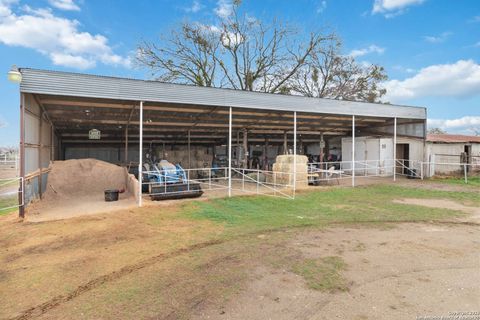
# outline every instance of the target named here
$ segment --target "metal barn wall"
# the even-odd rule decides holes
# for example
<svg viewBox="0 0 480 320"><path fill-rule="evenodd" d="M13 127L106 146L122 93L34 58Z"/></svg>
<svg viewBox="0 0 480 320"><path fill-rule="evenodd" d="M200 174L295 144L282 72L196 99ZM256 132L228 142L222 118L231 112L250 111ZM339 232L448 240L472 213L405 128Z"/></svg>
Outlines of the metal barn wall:
<svg viewBox="0 0 480 320"><path fill-rule="evenodd" d="M50 162L53 158L55 153L54 144L55 146L55 137L50 123L45 116L32 94L22 94L22 99L25 111L24 116L24 137L25 153L23 158L25 171L25 192L24 196L26 205L33 199L40 197L43 192L45 192L48 178L48 169Z"/></svg>
<svg viewBox="0 0 480 320"><path fill-rule="evenodd" d="M125 150L123 145L118 147L112 146L111 147L94 145L90 146L84 146L68 145L64 147L64 160L74 159L78 159L91 158L104 161L111 163L119 164L124 163L125 159ZM138 144L130 144L128 151L128 158L127 162L139 162L139 150Z"/></svg>
<svg viewBox="0 0 480 320"><path fill-rule="evenodd" d="M399 123L397 125L397 135L399 136L403 135L412 137L425 138L425 123L409 123L405 124ZM392 135L393 137L394 132L394 128L393 124L388 126L378 127L374 129L379 132L377 133L382 133Z"/></svg>

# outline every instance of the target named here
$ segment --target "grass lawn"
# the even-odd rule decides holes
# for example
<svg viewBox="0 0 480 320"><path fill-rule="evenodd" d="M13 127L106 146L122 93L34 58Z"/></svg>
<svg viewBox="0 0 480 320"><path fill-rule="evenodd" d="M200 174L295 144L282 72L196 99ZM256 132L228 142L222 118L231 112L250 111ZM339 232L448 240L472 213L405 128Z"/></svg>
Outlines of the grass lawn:
<svg viewBox="0 0 480 320"><path fill-rule="evenodd" d="M0 216L17 210L18 200L18 195L16 191L18 187L18 178L14 178L10 179L0 179ZM8 209L3 209L1 208L13 207L11 206L16 206ZM14 195L9 193L14 192Z"/></svg>
<svg viewBox="0 0 480 320"><path fill-rule="evenodd" d="M11 212L18 210L18 198L16 194L15 195L3 196L0 195L0 215L4 215ZM7 208L9 209L1 209L3 208ZM9 207L14 207L12 208L8 208Z"/></svg>
<svg viewBox="0 0 480 320"><path fill-rule="evenodd" d="M412 198L427 198L450 199L468 205L480 205L480 198L476 192L456 192L408 188L389 185L378 185L374 186L351 188L336 188L315 192L298 192L294 200L264 196L250 197L237 197L194 202L187 204L183 207L184 213L189 217L197 219L206 219L223 224L231 229L241 232L247 231L252 232L270 229L303 226L321 226L334 223L347 223L421 221L440 219L455 215L461 215L463 213L444 209L394 203L393 199Z"/></svg>
<svg viewBox="0 0 480 320"><path fill-rule="evenodd" d="M467 183L465 183L465 181L464 177L455 177L440 179L441 178L435 179L433 179L433 181L457 185L464 185L469 186L480 187L480 176L474 176L472 177L467 177Z"/></svg>

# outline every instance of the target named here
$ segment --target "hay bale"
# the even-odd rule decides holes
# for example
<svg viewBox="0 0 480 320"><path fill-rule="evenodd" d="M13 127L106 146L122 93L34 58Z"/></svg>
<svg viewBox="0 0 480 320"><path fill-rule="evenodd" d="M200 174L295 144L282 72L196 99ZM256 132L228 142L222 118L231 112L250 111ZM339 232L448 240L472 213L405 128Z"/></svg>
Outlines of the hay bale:
<svg viewBox="0 0 480 320"><path fill-rule="evenodd" d="M245 179L245 182L256 182L258 176L258 182L263 183L264 183L268 180L267 179L265 174L261 172L257 175L257 172L252 172L245 175L250 178L250 179ZM250 180L251 179L255 180L254 181Z"/></svg>
<svg viewBox="0 0 480 320"><path fill-rule="evenodd" d="M293 185L294 173L296 171L296 187L304 187L308 186L308 167L307 169L308 158L303 155L280 155L276 157L276 161L273 165L273 171L272 182L276 182L277 184L288 185ZM296 170L294 170L294 166L295 156L296 158Z"/></svg>

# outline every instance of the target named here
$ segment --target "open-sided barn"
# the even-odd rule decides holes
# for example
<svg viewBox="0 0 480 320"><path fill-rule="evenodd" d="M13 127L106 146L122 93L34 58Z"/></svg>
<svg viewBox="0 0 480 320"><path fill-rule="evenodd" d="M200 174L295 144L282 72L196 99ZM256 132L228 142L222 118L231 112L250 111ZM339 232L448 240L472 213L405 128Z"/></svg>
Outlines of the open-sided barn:
<svg viewBox="0 0 480 320"><path fill-rule="evenodd" d="M20 89L21 101L20 174L24 184L20 196L22 204L28 204L31 199L39 198L49 189L48 181L51 162L71 159L94 158L125 167L135 176L129 183L145 185L146 163L155 163L162 159L185 168L189 182L217 186L230 195L242 185L242 191L246 191L245 182L255 182L257 191L261 188L278 195L284 194L277 180L283 178L274 171L281 167L277 155L291 155L293 172L280 172L291 176L282 186L294 191L300 180L299 171L306 173L303 178L310 179L314 170L320 179L333 173L350 180L355 184L355 177L373 175L389 176L404 173L405 163L393 171L397 159L407 160L407 166L424 159L426 108L313 98L164 83L160 82L73 73L22 68ZM140 206L147 190L130 186ZM298 161L308 163L308 170L299 169ZM25 206L21 206L21 216Z"/></svg>

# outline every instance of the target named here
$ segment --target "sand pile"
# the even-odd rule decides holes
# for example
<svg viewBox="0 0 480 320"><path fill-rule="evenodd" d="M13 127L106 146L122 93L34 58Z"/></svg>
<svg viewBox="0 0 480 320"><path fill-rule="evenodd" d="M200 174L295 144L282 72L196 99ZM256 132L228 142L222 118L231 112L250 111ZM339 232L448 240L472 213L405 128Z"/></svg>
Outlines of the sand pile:
<svg viewBox="0 0 480 320"><path fill-rule="evenodd" d="M273 169L275 177L275 181L277 184L288 185L293 185L294 161L294 155L280 155L276 157L276 161L273 165ZM296 187L304 187L308 186L307 168L308 158L303 155L296 155Z"/></svg>
<svg viewBox="0 0 480 320"><path fill-rule="evenodd" d="M48 176L46 192L44 194L44 200L56 200L89 196L102 197L105 189L126 189L126 184L127 174L126 169L106 162L94 159L73 159L75 160L55 161L50 165L51 170Z"/></svg>

